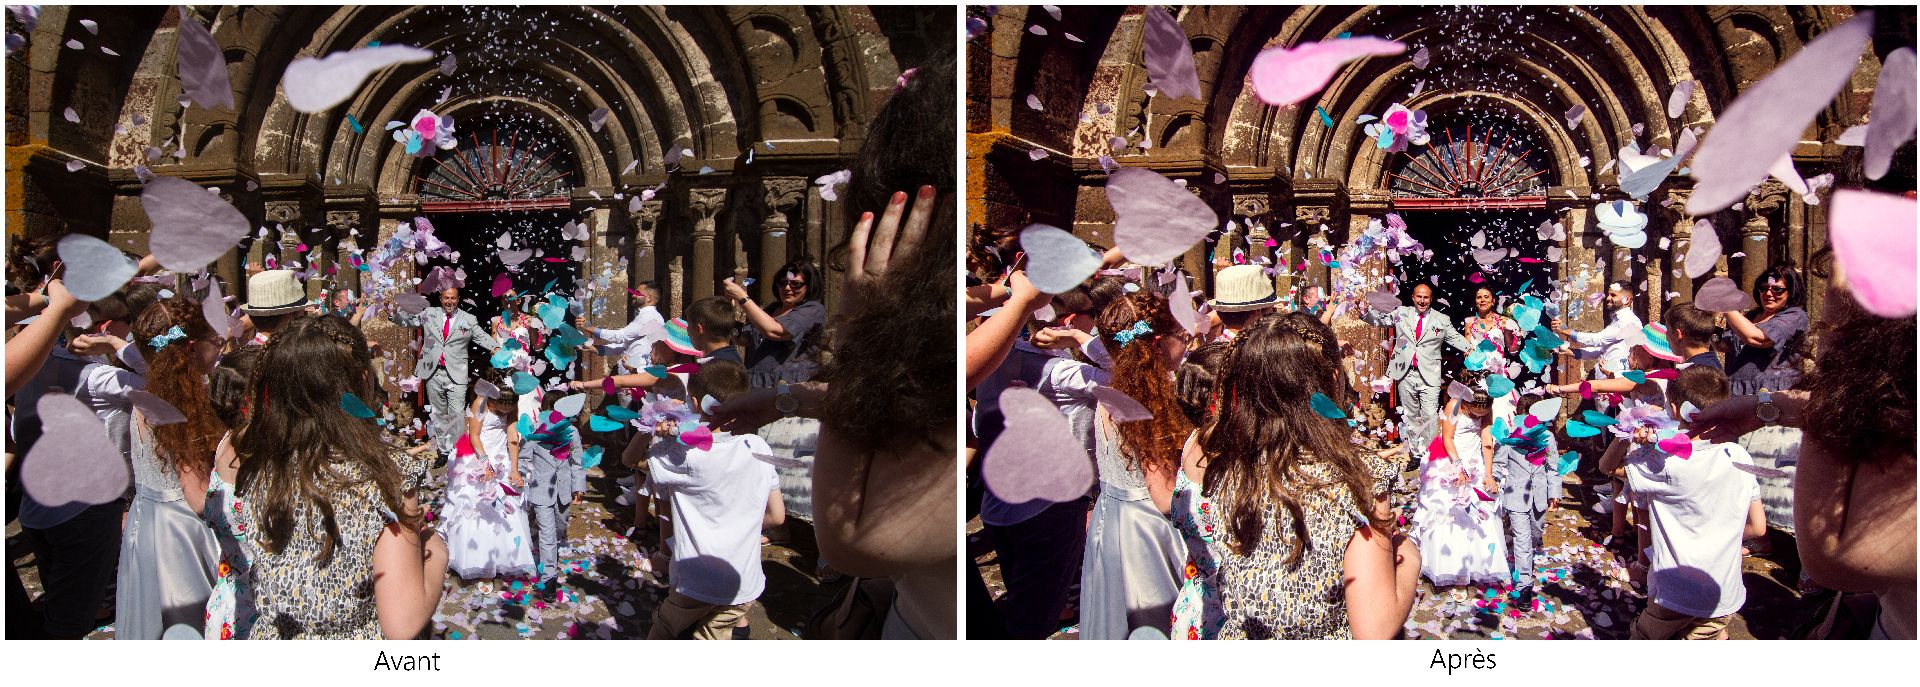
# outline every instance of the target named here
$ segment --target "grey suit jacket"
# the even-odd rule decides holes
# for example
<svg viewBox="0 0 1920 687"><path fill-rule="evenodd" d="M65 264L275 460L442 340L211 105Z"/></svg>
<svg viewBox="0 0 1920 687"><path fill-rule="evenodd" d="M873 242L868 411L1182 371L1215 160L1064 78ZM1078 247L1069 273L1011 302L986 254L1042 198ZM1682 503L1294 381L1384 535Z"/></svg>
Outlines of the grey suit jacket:
<svg viewBox="0 0 1920 687"><path fill-rule="evenodd" d="M1429 309L1423 326L1420 322L1420 316L1415 307L1404 305L1388 313L1381 313L1369 307L1362 308L1363 319L1373 325L1393 327L1395 335L1395 346L1387 371L1389 377L1396 380L1404 379L1412 366L1413 353L1418 352L1418 377L1433 387L1441 384L1441 346L1443 342L1463 352L1468 351L1471 345L1453 326L1449 317L1440 311ZM1420 337L1415 337L1416 329L1420 329Z"/></svg>
<svg viewBox="0 0 1920 687"><path fill-rule="evenodd" d="M410 327L419 326L424 334L420 355L414 374L422 380L428 379L441 367L440 360L444 352L445 366L453 380L460 382L469 381L468 343L475 342L487 350L495 350L498 344L489 333L479 326L473 315L461 310L454 311L451 335L443 336L447 315L440 306L432 306L415 315L400 313L393 319L396 323Z"/></svg>
<svg viewBox="0 0 1920 687"><path fill-rule="evenodd" d="M579 432L571 431L569 451L564 458L555 455L553 451L540 442L523 437L519 465L525 484L525 494L531 505L558 505L570 502L574 493L583 493L586 488L586 469L581 466L584 454Z"/></svg>
<svg viewBox="0 0 1920 687"><path fill-rule="evenodd" d="M1561 476L1557 469L1558 456L1557 441L1549 432L1545 449L1547 457L1541 464L1536 465L1527 460L1528 452L1513 446L1497 445L1494 467L1502 473L1499 501L1502 508L1512 511L1544 511L1551 499L1560 496L1563 488Z"/></svg>

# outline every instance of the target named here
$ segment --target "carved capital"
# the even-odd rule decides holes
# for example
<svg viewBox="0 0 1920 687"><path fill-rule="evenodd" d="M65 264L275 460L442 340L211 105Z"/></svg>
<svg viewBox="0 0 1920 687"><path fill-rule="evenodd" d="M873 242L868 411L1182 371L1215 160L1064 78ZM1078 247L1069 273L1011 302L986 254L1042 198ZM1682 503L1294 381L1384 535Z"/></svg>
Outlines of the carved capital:
<svg viewBox="0 0 1920 687"><path fill-rule="evenodd" d="M630 219L635 229L636 244L642 248L650 248L654 247L656 228L664 209L664 201L658 200L650 200L641 202L639 209L630 213Z"/></svg>
<svg viewBox="0 0 1920 687"><path fill-rule="evenodd" d="M1318 226L1326 223L1331 218L1331 209L1324 206L1296 206L1295 211L1295 223Z"/></svg>
<svg viewBox="0 0 1920 687"><path fill-rule="evenodd" d="M271 201L264 203L263 217L266 222L288 225L294 225L300 222L303 215L301 201Z"/></svg>
<svg viewBox="0 0 1920 687"><path fill-rule="evenodd" d="M775 213L783 213L795 208L804 197L809 184L804 177L769 177L764 180L765 201L769 209Z"/></svg>
<svg viewBox="0 0 1920 687"><path fill-rule="evenodd" d="M1744 209L1752 216L1759 216L1777 212L1784 208L1790 196L1788 189L1783 183L1770 179L1752 188L1749 193L1745 202Z"/></svg>
<svg viewBox="0 0 1920 687"><path fill-rule="evenodd" d="M1244 217L1264 217L1272 212L1272 205L1270 197L1265 194L1241 194L1233 196L1233 214Z"/></svg>
<svg viewBox="0 0 1920 687"><path fill-rule="evenodd" d="M727 190L723 188L698 188L689 190L689 199L691 207L697 215L697 219L709 222L714 220L725 204Z"/></svg>
<svg viewBox="0 0 1920 687"><path fill-rule="evenodd" d="M356 210L335 210L327 212L325 224L329 229L342 233L359 227L361 212Z"/></svg>

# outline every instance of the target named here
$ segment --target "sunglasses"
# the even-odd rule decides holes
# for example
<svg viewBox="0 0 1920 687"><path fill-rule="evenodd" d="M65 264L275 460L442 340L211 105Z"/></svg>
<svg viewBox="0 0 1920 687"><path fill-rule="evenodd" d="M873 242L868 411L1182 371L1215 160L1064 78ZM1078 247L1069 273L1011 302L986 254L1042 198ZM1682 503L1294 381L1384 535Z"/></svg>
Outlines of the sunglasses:
<svg viewBox="0 0 1920 687"><path fill-rule="evenodd" d="M1777 295L1785 294L1789 293L1789 288L1782 285L1769 285L1762 288L1763 293Z"/></svg>
<svg viewBox="0 0 1920 687"><path fill-rule="evenodd" d="M781 288L786 288L799 289L807 287L807 282L800 280L788 280L786 281L779 282L778 286Z"/></svg>

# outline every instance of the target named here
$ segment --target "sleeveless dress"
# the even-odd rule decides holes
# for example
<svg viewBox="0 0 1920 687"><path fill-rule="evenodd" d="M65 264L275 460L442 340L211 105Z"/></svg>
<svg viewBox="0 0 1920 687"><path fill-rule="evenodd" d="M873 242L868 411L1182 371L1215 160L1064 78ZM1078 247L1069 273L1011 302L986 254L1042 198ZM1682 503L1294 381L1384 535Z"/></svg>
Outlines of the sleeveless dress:
<svg viewBox="0 0 1920 687"><path fill-rule="evenodd" d="M1344 595L1344 558L1354 534L1367 522L1364 503L1358 503L1330 467L1307 457L1298 468L1301 485L1324 485L1317 488L1296 489L1304 527L1310 538L1295 565L1286 564L1294 547L1298 545L1292 516L1267 496L1261 512L1264 528L1249 554L1243 557L1227 549L1222 531L1218 575L1223 619L1219 639L1351 639L1351 631ZM1393 489L1394 467L1376 456L1366 457L1374 495L1386 493Z"/></svg>
<svg viewBox="0 0 1920 687"><path fill-rule="evenodd" d="M137 417L130 432L135 495L124 525L117 582L116 639L159 639L172 626L185 625L204 635L205 608L212 591L220 549L212 529L190 508L173 467L156 455L152 435L142 419Z"/></svg>
<svg viewBox="0 0 1920 687"><path fill-rule="evenodd" d="M1217 639L1224 620L1219 585L1220 536L1222 532L1217 514L1202 491L1202 486L1189 479L1184 469L1177 474L1172 500L1172 522L1186 543L1187 554L1180 588L1174 604L1170 638L1178 640Z"/></svg>
<svg viewBox="0 0 1920 687"><path fill-rule="evenodd" d="M1421 571L1436 587L1507 581L1510 573L1505 550L1503 523L1499 516L1497 500L1482 500L1475 492L1487 473L1479 436L1479 423L1468 415L1454 415L1455 429L1452 448L1461 455L1429 460L1421 466L1421 482L1411 535L1418 543L1422 559ZM1487 495L1497 499L1497 492ZM1465 481L1460 478L1464 469Z"/></svg>
<svg viewBox="0 0 1920 687"><path fill-rule="evenodd" d="M1173 524L1153 505L1143 472L1128 469L1119 448L1119 430L1103 411L1096 422L1096 461L1100 490L1089 525L1083 563L1080 609L1082 639L1127 639L1136 628L1152 628L1155 632L1167 627L1187 553Z"/></svg>
<svg viewBox="0 0 1920 687"><path fill-rule="evenodd" d="M456 457L449 469L445 507L442 514L449 551L449 569L467 580L531 574L534 567L524 496L508 495L503 487L511 474L507 442L509 421L488 411L481 418L481 441L486 453ZM484 475L486 466L492 467L494 478L488 481Z"/></svg>
<svg viewBox="0 0 1920 687"><path fill-rule="evenodd" d="M214 584L205 609L206 634L203 639L222 640L245 638L258 616L251 576L251 566L240 543L248 534L235 517L242 507L232 485L225 482L216 469L212 472L203 517L214 533L220 549Z"/></svg>

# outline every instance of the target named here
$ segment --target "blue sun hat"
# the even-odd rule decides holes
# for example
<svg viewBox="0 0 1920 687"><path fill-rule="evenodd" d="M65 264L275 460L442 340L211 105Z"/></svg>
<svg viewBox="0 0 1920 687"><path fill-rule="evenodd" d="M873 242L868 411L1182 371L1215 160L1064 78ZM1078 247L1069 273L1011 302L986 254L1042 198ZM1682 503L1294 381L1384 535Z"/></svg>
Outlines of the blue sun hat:
<svg viewBox="0 0 1920 687"><path fill-rule="evenodd" d="M670 349L682 354L696 356L702 355L700 351L694 347L691 341L686 321L680 317L668 321L665 328L666 334L664 339Z"/></svg>

